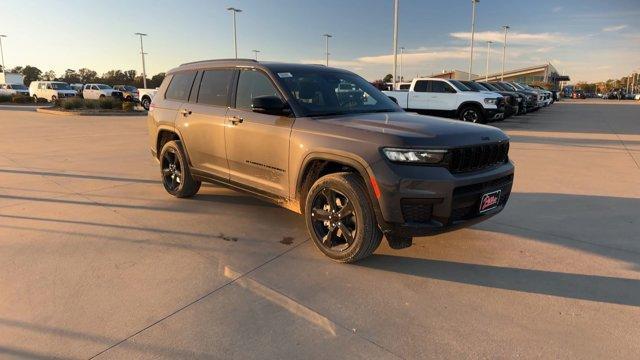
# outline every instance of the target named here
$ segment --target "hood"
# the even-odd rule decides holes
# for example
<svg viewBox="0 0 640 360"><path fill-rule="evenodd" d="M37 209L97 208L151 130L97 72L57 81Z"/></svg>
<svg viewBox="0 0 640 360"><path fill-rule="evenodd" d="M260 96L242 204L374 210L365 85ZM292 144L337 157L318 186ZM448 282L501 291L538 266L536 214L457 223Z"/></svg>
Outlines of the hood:
<svg viewBox="0 0 640 360"><path fill-rule="evenodd" d="M389 146L427 147L434 146L448 148L507 140L508 136L496 127L464 122L459 120L448 119L405 112L389 112L387 113L368 113L348 115L343 115L332 117L317 117L313 119L327 126L327 130L345 137L351 137L361 140L366 138L377 142L376 136L383 142L388 142L380 145Z"/></svg>

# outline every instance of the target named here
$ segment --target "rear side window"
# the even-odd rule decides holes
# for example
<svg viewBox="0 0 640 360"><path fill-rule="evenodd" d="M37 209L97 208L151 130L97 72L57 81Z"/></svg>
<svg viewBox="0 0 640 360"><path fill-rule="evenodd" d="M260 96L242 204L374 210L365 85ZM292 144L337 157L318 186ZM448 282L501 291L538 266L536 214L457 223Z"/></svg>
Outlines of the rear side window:
<svg viewBox="0 0 640 360"><path fill-rule="evenodd" d="M204 104L222 106L227 106L227 101L232 78L233 78L234 71L230 69L218 69L216 70L206 70L203 74L199 89L197 102Z"/></svg>
<svg viewBox="0 0 640 360"><path fill-rule="evenodd" d="M244 70L246 71L241 71L238 84L236 100L236 108L241 109L251 110L252 102L252 98L263 96L279 96L278 92L270 80L262 72L251 70Z"/></svg>
<svg viewBox="0 0 640 360"><path fill-rule="evenodd" d="M174 74L171 81L165 94L165 98L170 100L183 101L187 101L189 96L190 90L194 80L196 72L183 72Z"/></svg>
<svg viewBox="0 0 640 360"><path fill-rule="evenodd" d="M450 85L442 81L432 81L431 87L431 91L429 92L440 93L454 93L455 91Z"/></svg>
<svg viewBox="0 0 640 360"><path fill-rule="evenodd" d="M414 88L414 91L417 92L427 92L428 86L428 81L416 81Z"/></svg>

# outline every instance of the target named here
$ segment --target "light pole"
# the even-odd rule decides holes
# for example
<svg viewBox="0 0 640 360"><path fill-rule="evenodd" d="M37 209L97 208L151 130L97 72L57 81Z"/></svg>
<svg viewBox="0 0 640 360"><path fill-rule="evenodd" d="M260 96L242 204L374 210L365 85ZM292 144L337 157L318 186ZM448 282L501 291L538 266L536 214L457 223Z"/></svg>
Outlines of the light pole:
<svg viewBox="0 0 640 360"><path fill-rule="evenodd" d="M471 37L470 56L469 71L468 80L472 80L473 62L474 43L475 29L475 24L476 6L478 2L479 4L479 0L471 0L472 2L472 18Z"/></svg>
<svg viewBox="0 0 640 360"><path fill-rule="evenodd" d="M331 34L324 34L321 36L325 37L325 48L326 64L327 68L329 65L329 38L333 38Z"/></svg>
<svg viewBox="0 0 640 360"><path fill-rule="evenodd" d="M400 82L403 82L403 61L404 47L400 47Z"/></svg>
<svg viewBox="0 0 640 360"><path fill-rule="evenodd" d="M398 48L397 44L398 36L398 20L399 4L399 0L394 0L394 20L393 43L393 71L392 90L396 90L397 62L397 52Z"/></svg>
<svg viewBox="0 0 640 360"><path fill-rule="evenodd" d="M8 36L1 34L0 35L0 55L2 62L2 72L4 73L6 72L5 67L3 51L2 44L2 38L6 38Z"/></svg>
<svg viewBox="0 0 640 360"><path fill-rule="evenodd" d="M140 43L142 62L142 67L143 87L147 89L146 78L146 71L145 58L145 54L143 46L143 36L147 36L147 34L138 32L133 35L138 35L140 38Z"/></svg>
<svg viewBox="0 0 640 360"><path fill-rule="evenodd" d="M257 62L258 59L258 52L259 54L260 50L255 50L255 49L251 51L254 53L254 57Z"/></svg>
<svg viewBox="0 0 640 360"><path fill-rule="evenodd" d="M236 13L243 12L241 11L243 10L232 7L228 7L227 10L232 12L233 18L233 28L234 46L234 50L236 60L238 58L237 39L236 15Z"/></svg>
<svg viewBox="0 0 640 360"><path fill-rule="evenodd" d="M510 30L510 26L506 25L502 26L502 27L504 30L504 40L503 45L502 64L501 77L501 81L504 81L504 72L505 66L506 52L507 36L507 32L509 28Z"/></svg>
<svg viewBox="0 0 640 360"><path fill-rule="evenodd" d="M485 82L488 82L489 68L490 61L491 43L492 45L493 41L487 41L487 52L486 69Z"/></svg>

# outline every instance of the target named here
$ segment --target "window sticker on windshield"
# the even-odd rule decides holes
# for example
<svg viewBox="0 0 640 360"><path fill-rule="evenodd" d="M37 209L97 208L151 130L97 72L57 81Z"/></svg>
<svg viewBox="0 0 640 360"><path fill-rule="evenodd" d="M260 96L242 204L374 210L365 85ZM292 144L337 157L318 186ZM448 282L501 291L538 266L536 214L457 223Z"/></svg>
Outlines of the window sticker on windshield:
<svg viewBox="0 0 640 360"><path fill-rule="evenodd" d="M289 72L281 72L283 73L278 73L278 76L281 78L288 78L292 77L292 74Z"/></svg>

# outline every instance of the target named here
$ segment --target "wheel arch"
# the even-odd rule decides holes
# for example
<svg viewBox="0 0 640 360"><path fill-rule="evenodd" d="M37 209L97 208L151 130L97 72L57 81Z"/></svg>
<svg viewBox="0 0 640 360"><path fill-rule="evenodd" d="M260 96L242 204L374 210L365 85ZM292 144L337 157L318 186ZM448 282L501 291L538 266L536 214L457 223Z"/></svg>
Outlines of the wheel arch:
<svg viewBox="0 0 640 360"><path fill-rule="evenodd" d="M471 106L475 107L482 111L484 110L484 108L480 102L472 100L468 101L466 101L460 104L457 109L456 114L458 117L463 109L466 107Z"/></svg>
<svg viewBox="0 0 640 360"><path fill-rule="evenodd" d="M379 191L375 178L369 172L363 160L356 159L345 155L323 152L315 152L307 155L303 161L297 177L296 184L295 199L299 205L300 209L300 213L304 213L305 198L308 191L316 180L322 176L337 172L350 171L359 175L363 181L370 199L378 224L383 224L383 219L378 198Z"/></svg>
<svg viewBox="0 0 640 360"><path fill-rule="evenodd" d="M173 141L180 141L182 145L183 150L187 159L187 163L191 165L190 157L186 145L182 139L182 136L178 130L174 128L168 127L159 127L157 132L156 139L156 158L159 159L162 148L166 142Z"/></svg>

